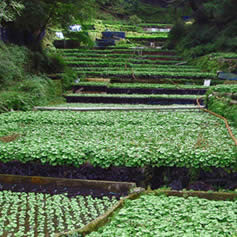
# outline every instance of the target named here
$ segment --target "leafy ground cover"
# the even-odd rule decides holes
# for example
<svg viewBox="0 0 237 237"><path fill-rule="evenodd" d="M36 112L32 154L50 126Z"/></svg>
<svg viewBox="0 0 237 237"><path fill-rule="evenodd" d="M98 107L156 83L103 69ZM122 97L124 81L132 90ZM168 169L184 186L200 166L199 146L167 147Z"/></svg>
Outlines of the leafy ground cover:
<svg viewBox="0 0 237 237"><path fill-rule="evenodd" d="M148 68L136 67L130 67L130 64L128 68L122 67L120 67L120 66L116 68L106 67L85 67L78 65L76 64L78 63L73 64L69 63L74 66L74 70L82 71L84 70L85 72L92 71L108 71L115 70L118 72L128 71L137 72L148 72L146 71L153 72L178 72L183 73L181 72L189 73L194 72L198 74L199 72L200 74L200 70L196 69L192 69L172 68L172 67L168 69L169 68L161 68L163 67L157 68L151 68L153 67Z"/></svg>
<svg viewBox="0 0 237 237"><path fill-rule="evenodd" d="M0 115L0 158L1 162L19 161L24 163L32 161L35 162L39 161L44 164L48 163L52 165L72 165L78 167L83 164L87 163L104 168L112 166L138 167L149 166L159 167L163 166L168 167L192 167L196 168L213 167L226 167L230 168L237 167L237 150L222 121L206 113L201 113L169 112L159 113L152 111L142 113L133 111L129 112L96 112L78 113L54 111L52 112L29 112L7 113ZM14 134L18 135L8 143L3 139ZM234 135L237 135L237 130L232 127Z"/></svg>
<svg viewBox="0 0 237 237"><path fill-rule="evenodd" d="M214 57L221 57L229 59L237 59L237 53L231 52L218 52L216 53L212 53L211 56Z"/></svg>
<svg viewBox="0 0 237 237"><path fill-rule="evenodd" d="M208 54L204 56L192 60L194 65L196 65L206 71L213 72L221 71L226 72L230 72L234 73L236 72L237 64L237 54L229 52L230 53L220 52L216 52L214 53Z"/></svg>
<svg viewBox="0 0 237 237"><path fill-rule="evenodd" d="M65 194L57 195L15 192L7 191L0 191L0 236L16 236L20 237L27 236L42 236L54 236L54 234L58 232L67 231L82 227L103 214L117 202L117 200L113 198L103 197L102 199L94 198L90 196L82 197L84 196L77 196L73 198L68 198Z"/></svg>
<svg viewBox="0 0 237 237"><path fill-rule="evenodd" d="M125 206L121 209L113 216L111 221L97 231L88 235L91 237L96 237L101 236L105 237L118 236L147 236L145 237L160 236L221 236L225 237L230 236L235 236L237 232L236 228L237 224L237 201L215 201L191 197L186 198L177 197L157 196L153 194L141 196L139 199L133 200L126 200Z"/></svg>
<svg viewBox="0 0 237 237"><path fill-rule="evenodd" d="M222 85L216 85L215 87L211 87L209 91L210 93L217 92L223 94L227 93L231 93L236 94L237 92L237 84L224 84Z"/></svg>

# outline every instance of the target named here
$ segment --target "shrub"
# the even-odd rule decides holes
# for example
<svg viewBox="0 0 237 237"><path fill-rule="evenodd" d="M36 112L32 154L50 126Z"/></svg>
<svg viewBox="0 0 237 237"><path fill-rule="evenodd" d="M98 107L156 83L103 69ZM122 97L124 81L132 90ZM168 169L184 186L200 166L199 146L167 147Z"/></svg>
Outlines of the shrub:
<svg viewBox="0 0 237 237"><path fill-rule="evenodd" d="M70 68L67 68L63 74L62 72L62 88L63 90L67 90L71 88L73 81L74 83L77 78L78 78L77 73Z"/></svg>
<svg viewBox="0 0 237 237"><path fill-rule="evenodd" d="M0 42L0 112L3 112L13 110L28 110L37 105L45 105L53 101L56 97L56 85L46 76L42 73L53 73L62 72L65 67L64 61L62 57L55 53L48 54L39 52L33 52L26 48L14 45L7 45Z"/></svg>
<svg viewBox="0 0 237 237"><path fill-rule="evenodd" d="M143 22L142 21L137 15L133 15L129 17L129 20L131 24L133 24L137 25Z"/></svg>
<svg viewBox="0 0 237 237"><path fill-rule="evenodd" d="M210 88L207 93L207 104L209 109L216 113L221 115L232 121L234 126L237 127L237 105L232 103L232 99L230 95L236 95L237 91L237 85L233 85L229 84L231 85L220 85Z"/></svg>
<svg viewBox="0 0 237 237"><path fill-rule="evenodd" d="M176 48L175 47L179 41L183 38L186 32L186 28L184 24L182 24L184 23L180 21L175 24L175 25L171 30L168 37L166 47L170 49Z"/></svg>
<svg viewBox="0 0 237 237"><path fill-rule="evenodd" d="M62 56L55 52L48 54L48 58L46 70L49 73L53 73L62 72L64 71L66 66L64 58Z"/></svg>
<svg viewBox="0 0 237 237"><path fill-rule="evenodd" d="M48 74L52 73L63 72L65 68L65 63L63 57L56 52L54 51L47 54L46 52L31 52L30 59L31 64L29 69L27 70L30 71L32 73L48 73Z"/></svg>
<svg viewBox="0 0 237 237"><path fill-rule="evenodd" d="M0 112L4 112L14 110L22 110L24 111L32 109L35 105L45 105L53 101L56 97L56 89L52 81L43 75L38 76L36 75L26 75L26 79L17 84L12 86L7 90L0 92Z"/></svg>
<svg viewBox="0 0 237 237"><path fill-rule="evenodd" d="M29 98L27 98L26 93L19 92L15 91L3 91L5 92L0 92L0 113L3 112L5 112L13 110L25 110L29 109L28 104L27 106Z"/></svg>
<svg viewBox="0 0 237 237"><path fill-rule="evenodd" d="M213 2L207 0L203 6L205 14L205 22L203 21L204 17L201 21L200 19L201 15L198 15L198 19L191 25L187 26L187 25L183 26L181 22L178 22L171 31L169 37L167 47L170 48L176 48L180 53L184 53L184 57L192 58L204 55L212 52L219 51L223 51L228 52L235 51L237 46L237 34L236 36L237 28L237 21L235 15L237 5L233 1L227 0L223 1L217 0Z"/></svg>
<svg viewBox="0 0 237 237"><path fill-rule="evenodd" d="M6 46L6 45L0 42L0 83L1 87L7 86L11 85L14 81L19 81L23 79L25 75L25 67L27 67L28 63L29 50L24 47L17 46L13 45Z"/></svg>

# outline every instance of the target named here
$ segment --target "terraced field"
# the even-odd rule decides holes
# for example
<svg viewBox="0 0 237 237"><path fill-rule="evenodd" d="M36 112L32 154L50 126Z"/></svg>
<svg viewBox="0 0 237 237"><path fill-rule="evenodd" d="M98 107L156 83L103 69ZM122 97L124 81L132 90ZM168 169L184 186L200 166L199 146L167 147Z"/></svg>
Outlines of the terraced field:
<svg viewBox="0 0 237 237"><path fill-rule="evenodd" d="M223 82L217 79L215 74L202 71L196 67L185 64L180 56L176 55L174 51L165 50L150 48L141 48L135 49L127 48L121 49L119 48L99 49L88 50L76 49L69 49L59 50L65 59L68 66L72 67L73 71L77 73L80 82L73 85L73 94L66 95L67 102L94 103L104 103L109 104L113 103L126 104L153 104L158 105L187 104L196 104L196 99L205 93L205 88L203 85L205 80L211 80L212 84L221 83ZM95 81L108 80L108 83L100 84Z"/></svg>
<svg viewBox="0 0 237 237"><path fill-rule="evenodd" d="M219 236L234 236L237 234L236 227L237 221L236 217L237 201L218 201L201 199L196 197L183 198L179 197L175 197L157 196L153 194L141 196L139 199L133 200L128 200L123 208L114 215L111 221L97 231L93 232L88 236L92 237L129 236L144 236L148 237L157 236Z"/></svg>
<svg viewBox="0 0 237 237"><path fill-rule="evenodd" d="M31 162L40 162L44 164L57 165L68 165L79 167L88 162L96 167L108 168L113 166L122 167L142 167L146 166L161 167L191 167L195 168L218 167L234 168L237 164L236 155L237 150L228 134L223 122L216 118L205 113L166 112L162 113L158 113L154 111L142 112L90 112L84 113L62 112L55 111L53 112L29 112L7 113L1 115L0 135L2 141L6 141L9 135L17 135L14 141L12 142L0 142L0 161L4 163L14 161L19 161L24 163ZM236 128L233 133L237 135Z"/></svg>
<svg viewBox="0 0 237 237"><path fill-rule="evenodd" d="M202 107L197 104L197 98L205 107L205 95L209 87L203 85L206 80L211 80L211 85L224 83L213 73L208 73L188 64L174 51L155 48L116 48L72 49L57 49L68 65L77 74L78 79L71 84L71 89L64 96L67 102L54 106L53 110L61 109L67 111L43 111L51 108L35 108L42 111L12 112L0 114L0 177L5 183L0 184L0 236L53 236L58 233L85 227L86 231L78 230L72 235L62 233L58 236L84 236L89 233L87 224L97 227L93 220L118 203L116 198L129 194L129 190L120 188L121 183L130 182L131 186L158 188L166 186L171 189L180 190L186 189L199 190L232 191L223 193L235 196L237 185L237 149L222 120L202 111ZM113 216L110 222L103 222L103 227L92 232L89 236L225 236L235 235L237 223L236 201L225 201L224 195L220 196L222 201L212 201L191 197L171 197L146 194L120 202L120 209ZM137 26L126 25L114 26L113 30L126 30L127 38L133 42L163 43L168 33L160 32L154 33L144 32L146 28L155 26L151 23L143 25L135 34ZM231 90L227 86L214 89L212 93L225 92L235 96L235 89ZM48 186L37 176L56 177L57 181ZM74 186L78 179L88 182L86 191L82 186ZM108 190L99 189L98 179L103 181ZM62 178L67 178L67 182L72 182L70 188L63 186ZM236 138L237 132L234 122L229 126ZM20 182L30 176L31 185ZM21 175L21 181L14 183L17 177L11 175ZM131 192L135 195L141 191L135 188ZM91 194L98 191L98 199ZM162 25L158 27L170 28L172 26Z"/></svg>
<svg viewBox="0 0 237 237"><path fill-rule="evenodd" d="M159 79L190 79L185 81L195 84L198 79L202 81L197 83L202 84L204 79L216 79L216 74L202 72L197 68L186 65L178 65L183 59L175 55L173 51L150 50L146 49L139 51L129 49L128 51L115 49L116 50L93 50L89 51L73 50L61 50L62 54L65 58L68 65L72 66L79 76L82 75L88 77L99 77L115 79L120 79L118 80L127 79L135 80L144 79L156 79L159 84Z"/></svg>
<svg viewBox="0 0 237 237"><path fill-rule="evenodd" d="M117 202L117 200L105 197L101 199L96 198L79 196L72 198L68 198L65 194L57 195L29 193L2 191L0 194L0 236L30 236L28 237L36 236L55 236L55 233L71 230L82 227L95 219L99 216L103 214Z"/></svg>

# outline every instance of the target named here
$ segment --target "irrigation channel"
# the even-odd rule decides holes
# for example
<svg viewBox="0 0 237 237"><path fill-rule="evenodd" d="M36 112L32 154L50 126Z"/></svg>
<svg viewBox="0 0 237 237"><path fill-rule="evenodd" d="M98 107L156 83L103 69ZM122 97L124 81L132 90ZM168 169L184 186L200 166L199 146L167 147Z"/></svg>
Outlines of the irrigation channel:
<svg viewBox="0 0 237 237"><path fill-rule="evenodd" d="M133 205L133 201L154 202L162 206L163 194L167 196L166 203L182 200L184 206L201 204L203 199L223 200L223 205L235 205L237 181L235 145L230 137L222 120L210 114L205 113L206 103L205 97L208 87L203 85L206 80L211 80L212 85L224 83L213 74L204 72L197 68L187 64L173 51L150 48L136 49L115 47L106 49L98 48L88 50L76 49L58 49L67 63L78 75L78 80L72 84L70 91L64 95L66 103L60 105L41 107L35 107L34 111L22 112L13 112L1 115L0 134L0 200L0 214L0 236L7 236L26 236L63 236L84 236L109 223L109 218L121 209L126 210L127 202ZM222 217L231 221L228 226L228 233L232 233L236 212L231 216ZM165 188L171 189L156 192L142 190ZM60 75L54 75L52 80L60 80ZM234 138L237 134L237 130L232 128ZM104 236L96 232L94 236ZM172 200L174 196L182 198ZM147 195L153 199L146 200ZM140 40L149 41L145 38Z"/></svg>

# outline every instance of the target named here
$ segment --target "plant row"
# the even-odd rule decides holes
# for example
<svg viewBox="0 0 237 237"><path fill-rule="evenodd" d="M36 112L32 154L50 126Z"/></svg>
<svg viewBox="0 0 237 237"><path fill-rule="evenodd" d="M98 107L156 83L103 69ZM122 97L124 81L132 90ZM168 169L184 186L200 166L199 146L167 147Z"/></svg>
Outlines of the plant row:
<svg viewBox="0 0 237 237"><path fill-rule="evenodd" d="M204 79L200 79L192 78L194 79L188 78L160 78L150 77L143 78L145 77L137 78L138 77L134 78L135 77L131 75L131 77L115 77L117 76L109 77L102 77L105 79L109 79L111 83L155 83L164 84L183 85L181 84L189 85L193 85L198 86L198 85L202 86L204 82ZM217 85L223 83L223 81L219 80L212 79L211 84L213 85ZM83 80L85 75L81 74L80 74L79 76L80 78L80 75ZM92 77L87 77L92 79L95 78L99 78L95 76L90 76Z"/></svg>
<svg viewBox="0 0 237 237"><path fill-rule="evenodd" d="M157 59L155 58L159 59L176 60L180 60L181 58L181 57L173 55L151 55L143 54L139 55L135 54L121 54L123 53L115 54L116 53L110 54L105 54L99 53L101 54L95 53L79 53L73 52L75 53L68 52L70 53L64 53L63 56L68 57L82 58L83 57L96 57L113 58L139 58L137 57L144 59L148 58Z"/></svg>
<svg viewBox="0 0 237 237"><path fill-rule="evenodd" d="M65 63L73 67L84 67L97 68L101 67L108 68L122 68L126 69L127 68L134 68L137 70L143 70L145 69L150 70L154 70L154 69L162 71L174 71L201 72L200 69L188 66L165 65L161 64L160 65L156 64L145 64L141 66L140 64L136 64L123 62L110 62L112 61L105 62L95 61L97 62L85 61L66 61Z"/></svg>
<svg viewBox="0 0 237 237"><path fill-rule="evenodd" d="M74 84L74 85L85 86L105 86L108 88L143 88L160 89L158 88L167 89L206 89L208 88L204 86L194 85L189 85L165 84L158 84L140 83L111 83L101 82L97 82L81 81L83 82L75 83Z"/></svg>
<svg viewBox="0 0 237 237"><path fill-rule="evenodd" d="M167 68L157 67L151 68L137 67L139 66L133 67L120 67L90 67L86 66L84 67L80 67L76 64L68 64L74 67L74 70L87 72L94 71L98 72L99 71L112 71L116 70L116 72L122 72L126 71L133 72L148 72L146 71L153 72L175 72L180 73L178 72L183 72L188 73L186 72L193 73L203 73L199 70L195 68L193 69L186 68L188 69L176 68L171 68L173 67Z"/></svg>
<svg viewBox="0 0 237 237"><path fill-rule="evenodd" d="M103 62L105 63L109 61L112 62L124 62L138 64L156 64L173 65L179 63L180 63L180 61L174 60L155 60L145 59L127 58L103 58L97 57L95 58L91 57L85 58L87 57L83 57L81 61L79 60L81 59L73 57L71 58L67 58L67 62L69 63L69 62L73 63L74 62L81 62L82 60L85 62Z"/></svg>
<svg viewBox="0 0 237 237"><path fill-rule="evenodd" d="M151 36L151 34L154 35L160 35L161 37L166 36L168 36L169 32L161 31L159 30L161 29L156 28L156 30L154 31L140 28L140 30L139 28L136 32L132 31L128 31L126 32L126 36L145 36L150 34Z"/></svg>
<svg viewBox="0 0 237 237"><path fill-rule="evenodd" d="M172 24L168 24L156 23L140 23L136 26L141 27L166 27L168 28L173 26ZM130 28L131 27L135 27L135 25L131 24L126 25L119 23L115 23L114 21L104 20L103 23L104 24L108 27L111 26L120 28L118 27L126 27Z"/></svg>
<svg viewBox="0 0 237 237"><path fill-rule="evenodd" d="M116 166L133 167L141 167L148 166L159 167L163 166L168 167L194 167L192 168L220 167L237 168L237 149L233 141L230 137L222 120L206 113L191 113L173 112L159 113L152 111L141 113L137 111L125 112L95 112L79 113L52 111L53 112L16 112L0 114L0 137L9 136L16 134L18 135L14 141L7 143L0 141L0 158L1 162L19 161L24 163L29 162L35 162L39 161L43 164L47 163L53 165L70 165L78 167L85 163L90 163L95 166L104 167ZM237 130L233 129L234 136L237 136Z"/></svg>
<svg viewBox="0 0 237 237"><path fill-rule="evenodd" d="M57 49L58 52L69 53L81 53L85 52L92 53L99 53L97 54L103 53L101 54L108 53L106 54L113 53L166 53L174 55L177 52L173 50L158 49L146 48L122 48L124 49L116 48L112 48L110 49L105 49L101 50L97 49Z"/></svg>
<svg viewBox="0 0 237 237"><path fill-rule="evenodd" d="M79 74L87 75L89 77L93 76L104 77L121 77L125 78L127 77L131 78L132 76L146 78L156 78L154 79L163 78L173 78L202 79L215 79L216 75L212 73L199 72L168 72L152 71L148 70L144 71L128 70L120 70L122 71L114 70L103 70L103 68L99 71L92 71L83 69L79 70L76 68L73 69Z"/></svg>
<svg viewBox="0 0 237 237"><path fill-rule="evenodd" d="M142 27L150 27L165 28L170 28L174 26L172 24L168 24L154 23L140 23L139 26Z"/></svg>
<svg viewBox="0 0 237 237"><path fill-rule="evenodd" d="M141 104L135 104L137 105L131 104L110 104L92 103L63 103L65 104L59 104L54 106L57 107L62 107L71 108L76 107L83 108L87 108L94 107L92 108L99 107L122 107L127 108L131 107L134 108L134 107L138 108L151 107L161 108L168 107L168 105L159 105ZM180 107L185 108L190 107L190 105L178 105ZM177 105L174 104L172 104L172 107Z"/></svg>
<svg viewBox="0 0 237 237"><path fill-rule="evenodd" d="M135 200L126 200L124 207L117 212L112 218L111 221L97 231L88 235L91 237L96 237L101 236L105 237L126 236L145 236L149 237L154 236L186 236L184 237L193 236L224 236L222 237L235 236L237 233L236 225L237 217L237 201L216 201L192 197L185 198L177 197L158 196L153 194L149 194L147 195L143 195L139 198Z"/></svg>
<svg viewBox="0 0 237 237"><path fill-rule="evenodd" d="M131 36L133 35L126 36L126 39L130 40L135 39L142 39L140 40L147 39L162 40L168 38L168 34L166 33L164 34L145 34L135 35Z"/></svg>
<svg viewBox="0 0 237 237"><path fill-rule="evenodd" d="M85 197L79 196L73 198L69 198L65 195L55 195L35 193L20 193L8 191L0 191L0 236L16 236L20 237L27 236L52 236L56 233L73 230L82 227L95 219L99 216L103 214L117 202L116 199L110 199L106 197L102 199L94 198L90 196Z"/></svg>
<svg viewBox="0 0 237 237"><path fill-rule="evenodd" d="M96 59L92 59L92 58L84 60L84 58L80 59L71 57L72 58L67 58L65 62L68 65L82 66L107 67L133 67L140 68L142 63L142 68L160 68L169 69L167 68L174 69L186 69L192 71L196 70L196 68L191 66L185 65L176 65L171 62L172 63L165 61L157 61L150 60L149 63L145 64L143 60L126 60L118 59L120 60L115 59L111 60L102 58L101 60ZM146 62L148 62L147 59Z"/></svg>
<svg viewBox="0 0 237 237"><path fill-rule="evenodd" d="M82 97L116 97L121 98L119 97L126 98L175 98L179 99L184 98L195 99L200 95L189 95L171 94L173 95L167 94L95 94L87 93L89 94L83 93L84 94L78 93L79 94L73 93L75 94L68 94L65 96Z"/></svg>

